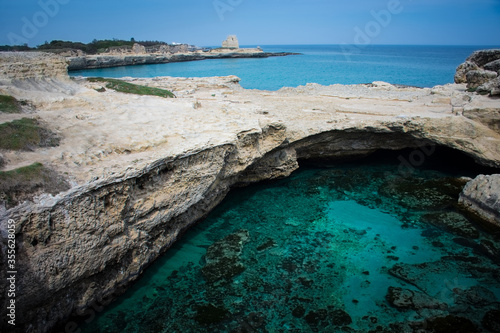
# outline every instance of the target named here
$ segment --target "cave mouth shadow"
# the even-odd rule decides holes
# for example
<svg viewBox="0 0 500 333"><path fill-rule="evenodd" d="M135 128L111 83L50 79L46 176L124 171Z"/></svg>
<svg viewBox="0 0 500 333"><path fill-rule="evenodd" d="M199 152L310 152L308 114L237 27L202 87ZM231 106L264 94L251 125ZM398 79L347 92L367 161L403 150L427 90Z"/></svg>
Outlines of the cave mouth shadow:
<svg viewBox="0 0 500 333"><path fill-rule="evenodd" d="M500 174L500 168L485 166L478 163L470 156L458 150L442 146L427 146L418 148L407 148L400 150L390 150L382 149L368 155L343 158L332 158L328 157L324 158L299 159L299 169L310 168L327 168L347 164L368 165L386 164L398 166L399 170L403 173L408 173L413 170L433 170L456 176L474 178L481 174L489 175L494 174Z"/></svg>

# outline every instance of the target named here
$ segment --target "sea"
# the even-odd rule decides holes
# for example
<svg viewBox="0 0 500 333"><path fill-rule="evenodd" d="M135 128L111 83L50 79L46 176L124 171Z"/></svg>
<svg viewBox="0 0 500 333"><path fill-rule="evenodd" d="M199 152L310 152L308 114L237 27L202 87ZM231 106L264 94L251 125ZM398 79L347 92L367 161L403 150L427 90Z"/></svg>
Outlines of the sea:
<svg viewBox="0 0 500 333"><path fill-rule="evenodd" d="M500 236L474 217L467 214L457 205L458 197L466 181L480 173L491 173L499 170L482 169L471 159L452 150L437 147L421 166L402 171L401 161L415 153L412 149L396 152L382 151L362 160L318 165L303 163L289 178L233 189L221 204L184 234L181 239L149 268L130 289L107 307L95 306L82 317L72 319L83 333L146 332L430 332L495 332L500 323ZM266 52L299 52L303 55L257 59L228 59L117 68L76 72L72 75L122 77L239 75L245 88L272 90L314 82L327 85L336 83L351 84L379 81L422 87L452 83L455 69L473 51L482 47L450 46L370 46L356 53L344 54L338 46L281 46L263 47Z"/></svg>
<svg viewBox="0 0 500 333"><path fill-rule="evenodd" d="M383 81L394 84L422 87L430 87L452 83L456 69L473 51L494 47L490 46L415 46L371 45L365 46L343 45L269 45L261 47L267 52L292 52L301 54L292 56L246 59L215 59L199 61L149 65L145 65L76 71L69 72L73 76L97 76L118 78L123 77L153 77L162 76L185 77L201 77L235 75L241 78L241 85L246 89L277 90L283 87L295 87L309 83L316 83L324 85L339 84L359 84Z"/></svg>

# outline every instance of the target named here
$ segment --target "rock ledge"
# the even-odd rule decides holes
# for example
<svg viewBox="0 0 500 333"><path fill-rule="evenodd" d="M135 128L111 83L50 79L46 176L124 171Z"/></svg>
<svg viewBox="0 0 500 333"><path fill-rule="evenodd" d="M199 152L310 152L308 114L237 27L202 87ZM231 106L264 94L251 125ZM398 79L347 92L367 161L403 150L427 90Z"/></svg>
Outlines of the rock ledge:
<svg viewBox="0 0 500 333"><path fill-rule="evenodd" d="M485 220L488 221L496 226L500 227L500 174L490 175L491 176L481 175L467 184L460 196L459 202L468 210L478 215Z"/></svg>

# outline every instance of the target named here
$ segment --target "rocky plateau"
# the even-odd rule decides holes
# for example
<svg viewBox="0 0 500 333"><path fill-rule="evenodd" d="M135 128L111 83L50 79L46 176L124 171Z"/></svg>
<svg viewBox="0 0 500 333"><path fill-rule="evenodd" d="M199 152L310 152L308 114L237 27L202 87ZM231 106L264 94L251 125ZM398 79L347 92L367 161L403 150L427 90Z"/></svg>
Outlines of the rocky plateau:
<svg viewBox="0 0 500 333"><path fill-rule="evenodd" d="M57 194L45 190L13 206L0 202L1 262L5 262L9 220L15 221L17 260L17 329L21 332L47 332L56 325L63 323L73 314L81 315L96 305L106 303L136 280L147 267L173 244L187 228L205 217L236 186L289 176L303 160L330 160L366 156L380 149L395 150L433 145L452 148L474 158L478 164L500 168L500 103L498 99L468 91L462 75L456 84L426 88L398 87L382 82L363 85L341 85L323 86L315 84L275 91L244 90L237 77L187 78L162 77L147 79L125 78L130 83L171 90L178 97L169 99L120 93L84 78L70 79L67 74L67 63L63 57L36 53L0 53L0 94L13 96L29 105L21 114L0 113L0 124L27 117L35 119L60 138L59 145L27 151L0 151L4 161L3 171L14 170L38 162L64 178L70 188ZM499 227L498 175L477 178L464 189L462 204ZM470 64L494 66L489 59ZM6 270L1 269L0 280L6 282ZM2 304L0 315L6 317L6 304ZM0 291L4 296L7 286L1 283Z"/></svg>

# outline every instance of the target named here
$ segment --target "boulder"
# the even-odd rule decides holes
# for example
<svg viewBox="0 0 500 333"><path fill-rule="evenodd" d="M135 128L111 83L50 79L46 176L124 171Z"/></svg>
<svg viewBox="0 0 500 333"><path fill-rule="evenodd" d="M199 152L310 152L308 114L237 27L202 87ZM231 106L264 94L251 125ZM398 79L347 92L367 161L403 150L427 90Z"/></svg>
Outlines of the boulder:
<svg viewBox="0 0 500 333"><path fill-rule="evenodd" d="M500 73L500 59L493 61L486 64L484 67L485 70L494 71L498 73Z"/></svg>
<svg viewBox="0 0 500 333"><path fill-rule="evenodd" d="M464 208L496 226L500 228L500 174L490 175L491 176L481 175L467 183L465 187L460 195L459 202Z"/></svg>
<svg viewBox="0 0 500 333"><path fill-rule="evenodd" d="M500 88L499 81L495 80L500 74L500 49L492 49L488 50L482 50L474 52L466 61L457 67L456 73L454 79L456 84L467 83L467 88L476 90L477 93L485 95L488 94L492 96L496 95L500 95Z"/></svg>
<svg viewBox="0 0 500 333"><path fill-rule="evenodd" d="M481 69L474 63L470 62L467 61L458 66L454 79L455 83L459 84L462 83L467 83L466 75L469 71Z"/></svg>
<svg viewBox="0 0 500 333"><path fill-rule="evenodd" d="M475 89L491 80L495 79L498 75L496 72L483 70L479 69L481 70L474 70L467 72L466 76L467 82L467 88L471 89Z"/></svg>
<svg viewBox="0 0 500 333"><path fill-rule="evenodd" d="M470 56L467 59L468 62L475 63L477 66L482 67L491 62L500 59L500 49L490 49L486 50L482 50L476 51Z"/></svg>
<svg viewBox="0 0 500 333"><path fill-rule="evenodd" d="M493 96L500 95L500 76L483 84L476 89L476 93L484 95L490 94L488 95Z"/></svg>

